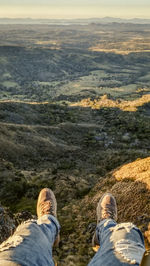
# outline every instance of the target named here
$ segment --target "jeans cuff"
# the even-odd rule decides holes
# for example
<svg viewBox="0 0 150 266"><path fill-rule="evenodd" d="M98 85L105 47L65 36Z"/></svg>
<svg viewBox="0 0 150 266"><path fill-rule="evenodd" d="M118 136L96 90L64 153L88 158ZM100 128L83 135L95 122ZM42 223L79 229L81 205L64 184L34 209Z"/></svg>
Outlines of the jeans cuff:
<svg viewBox="0 0 150 266"><path fill-rule="evenodd" d="M104 219L98 223L96 229L96 236L99 242L100 242L100 234L104 231L110 227L112 227L116 226L117 222L116 224L115 220L111 219Z"/></svg>
<svg viewBox="0 0 150 266"><path fill-rule="evenodd" d="M56 234L57 236L60 230L60 225L57 219L57 218L52 215L48 214L46 214L44 215L37 220L37 224L46 224L44 223L49 224L51 223L55 226L56 230Z"/></svg>
<svg viewBox="0 0 150 266"><path fill-rule="evenodd" d="M52 215L47 215L47 218L52 222L55 224L57 231L57 235L60 231L60 227L61 228L59 223L57 219L57 218Z"/></svg>

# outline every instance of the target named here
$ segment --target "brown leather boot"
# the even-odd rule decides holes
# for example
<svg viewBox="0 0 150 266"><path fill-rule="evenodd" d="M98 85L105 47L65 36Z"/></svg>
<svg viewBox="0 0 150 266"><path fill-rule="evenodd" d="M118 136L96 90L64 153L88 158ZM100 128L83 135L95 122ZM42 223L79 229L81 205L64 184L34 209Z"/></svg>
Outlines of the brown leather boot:
<svg viewBox="0 0 150 266"><path fill-rule="evenodd" d="M48 188L45 188L41 190L38 197L37 206L37 213L38 219L42 217L43 215L47 214L54 215L52 216L57 217L57 202L54 194L52 190ZM60 235L58 234L55 241L54 245L57 246L58 246L60 239Z"/></svg>
<svg viewBox="0 0 150 266"><path fill-rule="evenodd" d="M117 221L117 208L116 201L112 194L109 193L105 193L101 198L99 202L98 203L96 212L97 214L97 224L101 221L105 219L112 219L116 221ZM92 240L92 247L99 246L99 242L96 236L96 231L95 233Z"/></svg>

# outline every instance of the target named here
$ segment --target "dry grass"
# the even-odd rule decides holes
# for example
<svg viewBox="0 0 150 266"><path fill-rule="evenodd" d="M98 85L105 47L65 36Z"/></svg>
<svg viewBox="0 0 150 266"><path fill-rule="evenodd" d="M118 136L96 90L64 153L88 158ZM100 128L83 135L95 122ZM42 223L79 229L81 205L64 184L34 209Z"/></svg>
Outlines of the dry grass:
<svg viewBox="0 0 150 266"><path fill-rule="evenodd" d="M130 40L114 42L108 41L110 42L99 43L94 46L90 47L89 50L92 51L102 52L119 54L126 55L132 53L150 52L149 38L145 38L144 40L144 42L142 37L138 37L136 36L130 39Z"/></svg>
<svg viewBox="0 0 150 266"><path fill-rule="evenodd" d="M131 53L136 53L134 52L138 53L142 53L143 52L143 49L139 49L135 51L135 49L126 50L112 49L105 49L101 48L98 46L94 47L92 47L88 50L92 51L97 52L114 53L117 54L127 55ZM150 49L146 49L145 51L144 49L144 52L150 52Z"/></svg>
<svg viewBox="0 0 150 266"><path fill-rule="evenodd" d="M142 182L146 184L148 189L150 189L150 157L147 158L139 160L136 161L123 166L121 168L114 172L114 177L119 181L126 179L130 179L135 181L138 182Z"/></svg>
<svg viewBox="0 0 150 266"><path fill-rule="evenodd" d="M41 102L33 101L35 102L29 101L25 101L17 100L13 101L15 100L0 100L0 103L20 103L34 105L49 104L49 102Z"/></svg>
<svg viewBox="0 0 150 266"><path fill-rule="evenodd" d="M46 41L42 40L40 41L35 41L35 44L43 46L43 48L47 48L48 46L49 49L56 50L60 50L60 42L59 42L56 40L48 40Z"/></svg>
<svg viewBox="0 0 150 266"><path fill-rule="evenodd" d="M123 111L128 111L133 112L137 111L137 108L144 105L145 104L150 102L150 94L145 94L147 95L143 95L142 97L132 101L128 101L120 100L121 101L116 100L108 99L107 95L105 95L97 99L91 100L90 98L81 100L81 101L74 104L71 104L71 106L72 106L91 107L93 109L98 109L106 107L114 108L118 108Z"/></svg>

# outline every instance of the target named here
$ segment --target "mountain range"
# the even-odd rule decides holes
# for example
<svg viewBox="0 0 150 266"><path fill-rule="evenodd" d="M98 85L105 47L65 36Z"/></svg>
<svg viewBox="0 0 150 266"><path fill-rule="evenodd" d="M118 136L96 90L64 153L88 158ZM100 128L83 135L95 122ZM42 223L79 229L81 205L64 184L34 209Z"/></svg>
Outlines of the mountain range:
<svg viewBox="0 0 150 266"><path fill-rule="evenodd" d="M107 17L103 17L105 18L99 18L75 19L41 19L23 18L0 18L0 24L67 24L65 25L72 24L87 24L94 23L98 24L119 23L124 23L143 24L150 24L150 19L136 18L129 19L121 18Z"/></svg>

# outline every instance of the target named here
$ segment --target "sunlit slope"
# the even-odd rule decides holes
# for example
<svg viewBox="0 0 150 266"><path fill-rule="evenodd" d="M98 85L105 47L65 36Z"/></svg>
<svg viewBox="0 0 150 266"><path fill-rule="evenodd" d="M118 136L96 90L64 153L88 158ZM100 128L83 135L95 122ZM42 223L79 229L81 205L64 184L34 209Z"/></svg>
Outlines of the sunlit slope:
<svg viewBox="0 0 150 266"><path fill-rule="evenodd" d="M141 97L140 97L135 100L128 100L130 101L124 100L123 99L117 100L109 99L107 95L103 95L102 97L94 99L94 100L89 98L87 99L81 100L83 101L76 103L70 105L73 106L90 107L93 109L108 108L118 108L123 111L128 111L132 112L133 111L137 111L137 108L142 106L145 104L150 103L150 94L146 94Z"/></svg>
<svg viewBox="0 0 150 266"><path fill-rule="evenodd" d="M63 256L65 258L64 261L69 263L69 265L85 265L95 253L92 250L91 243L92 235L94 232L96 225L96 208L97 204L103 193L108 192L112 193L116 197L118 209L118 222L132 222L138 226L142 231L145 237L145 244L148 249L150 245L150 232L148 228L150 221L149 211L150 209L150 191L147 186L148 178L150 178L150 156L144 159L140 159L136 160L131 163L123 165L108 174L103 178L101 177L98 181L96 185L84 199L79 202L78 200L69 206L65 208L61 213L63 222L63 214L65 219L65 229L67 232L67 225L73 225L75 232L72 230L69 236L69 240L66 239L66 245L68 246L70 240L73 246L72 248L77 249L76 253L71 252L71 258L67 253L65 247L66 246L62 247L64 253ZM70 262L73 261L73 264ZM129 174L131 171L131 175ZM139 177L143 177L140 179Z"/></svg>

